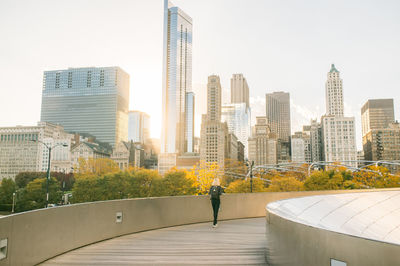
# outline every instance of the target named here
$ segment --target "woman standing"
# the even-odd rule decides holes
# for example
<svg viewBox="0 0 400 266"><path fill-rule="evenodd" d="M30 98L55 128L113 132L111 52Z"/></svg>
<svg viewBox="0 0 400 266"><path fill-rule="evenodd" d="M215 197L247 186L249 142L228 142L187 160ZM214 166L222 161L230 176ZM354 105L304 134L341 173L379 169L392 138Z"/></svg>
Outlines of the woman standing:
<svg viewBox="0 0 400 266"><path fill-rule="evenodd" d="M218 213L220 205L220 196L222 193L222 187L221 189L219 178L215 178L213 181L212 185L209 192L210 197L213 210L214 219L213 222L213 226L214 228L217 227L217 223Z"/></svg>

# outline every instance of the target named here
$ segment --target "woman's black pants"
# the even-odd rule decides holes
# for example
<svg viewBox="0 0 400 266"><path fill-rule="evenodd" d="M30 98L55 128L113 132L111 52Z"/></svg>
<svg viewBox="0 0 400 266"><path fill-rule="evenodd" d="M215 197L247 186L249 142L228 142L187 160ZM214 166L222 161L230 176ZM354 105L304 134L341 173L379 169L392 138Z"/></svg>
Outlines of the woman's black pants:
<svg viewBox="0 0 400 266"><path fill-rule="evenodd" d="M213 211L214 218L213 225L216 225L217 224L218 210L219 212L220 203L220 199L211 199L211 200Z"/></svg>

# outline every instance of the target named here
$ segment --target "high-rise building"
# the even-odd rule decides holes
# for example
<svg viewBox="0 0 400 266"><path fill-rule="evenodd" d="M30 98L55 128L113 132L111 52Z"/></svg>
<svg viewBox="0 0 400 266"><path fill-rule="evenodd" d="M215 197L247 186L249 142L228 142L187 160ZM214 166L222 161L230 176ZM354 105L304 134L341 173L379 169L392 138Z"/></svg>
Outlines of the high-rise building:
<svg viewBox="0 0 400 266"><path fill-rule="evenodd" d="M53 123L62 125L66 131L71 132L89 134L95 136L97 140L108 143L113 146L119 142L128 139L128 118L129 96L129 75L118 67L91 67L87 68L71 68L64 70L44 71L41 113L41 121Z"/></svg>
<svg viewBox="0 0 400 266"><path fill-rule="evenodd" d="M364 137L370 130L375 129L388 128L389 124L395 122L394 110L394 106L393 99L370 99L365 103L361 109L362 133Z"/></svg>
<svg viewBox="0 0 400 266"><path fill-rule="evenodd" d="M339 71L335 67L333 63L330 70L327 74L326 89L326 114L341 117L344 115L343 87L343 83L339 76Z"/></svg>
<svg viewBox="0 0 400 266"><path fill-rule="evenodd" d="M221 122L221 98L222 90L219 76L213 75L208 77L207 92L207 114L202 116L200 146L200 160L209 163L217 163L222 170L224 168L225 152L226 147L225 143L228 132L227 124Z"/></svg>
<svg viewBox="0 0 400 266"><path fill-rule="evenodd" d="M305 163L311 163L311 140L310 136L308 132L302 131L304 132L295 132L295 133L291 138L291 142L292 162Z"/></svg>
<svg viewBox="0 0 400 266"><path fill-rule="evenodd" d="M251 135L251 126L250 109L246 107L246 103L233 103L229 104L222 104L222 112L221 116L222 122L226 122L230 133L233 133L244 146L244 154L247 159L248 155L248 140Z"/></svg>
<svg viewBox="0 0 400 266"><path fill-rule="evenodd" d="M400 160L400 126L395 120L393 99L369 99L363 106L361 110L363 142L363 149L365 160L374 161L378 161L382 160L387 161L396 160ZM398 169L389 166L389 169L396 172Z"/></svg>
<svg viewBox="0 0 400 266"><path fill-rule="evenodd" d="M4 178L14 178L19 172L30 171L47 171L49 156L49 150L45 147L44 143L50 147L53 147L51 157L51 171L64 172L68 173L71 172L71 158L70 154L71 142L73 135L65 132L62 126L51 124L52 123L39 122L37 126L26 126L6 127L0 128L0 180Z"/></svg>
<svg viewBox="0 0 400 266"><path fill-rule="evenodd" d="M135 143L139 143L144 144L150 137L150 116L147 114L143 112L137 111L129 111L128 135L128 140L133 142Z"/></svg>
<svg viewBox="0 0 400 266"><path fill-rule="evenodd" d="M231 79L231 103L244 103L246 104L246 108L250 108L249 101L249 88L246 80L243 75L244 74L233 74L232 78Z"/></svg>
<svg viewBox="0 0 400 266"><path fill-rule="evenodd" d="M291 130L290 107L290 97L289 93L281 92L275 92L271 93L266 93L266 112L267 122L271 128L271 132L276 134L278 143L277 146L278 159L278 163L282 162L286 162L290 161L290 145Z"/></svg>
<svg viewBox="0 0 400 266"><path fill-rule="evenodd" d="M194 151L194 130L195 122L194 124L195 112L195 96L193 92L187 92L186 95L186 119L185 140L185 152L189 153L193 153Z"/></svg>
<svg viewBox="0 0 400 266"><path fill-rule="evenodd" d="M321 119L322 128L323 144L324 160L328 162L334 162L357 161L357 152L355 138L355 121L354 117L340 117L331 115L329 116L323 116ZM357 166L357 162L348 162L348 165Z"/></svg>
<svg viewBox="0 0 400 266"><path fill-rule="evenodd" d="M326 84L327 114L321 117L323 144L324 161L335 162L346 162L346 164L353 166L357 166L356 159L357 161L357 153L355 135L355 121L354 117L343 117L343 90L339 72L332 63L331 69L328 73L328 78Z"/></svg>
<svg viewBox="0 0 400 266"><path fill-rule="evenodd" d="M164 15L163 64L162 103L162 124L161 153L175 153L179 154L184 153L185 142L186 114L186 93L191 91L192 83L192 19L179 8L173 5L168 0L164 0Z"/></svg>
<svg viewBox="0 0 400 266"><path fill-rule="evenodd" d="M310 155L310 162L316 162L321 161L323 160L322 145L322 127L320 123L318 123L316 119L315 120L311 120L311 124L303 126L303 132L309 135L310 137L310 150L311 148ZM292 153L293 155L293 150Z"/></svg>
<svg viewBox="0 0 400 266"><path fill-rule="evenodd" d="M271 132L270 126L267 123L267 117L256 117L256 124L254 127L254 132L252 136L249 140L249 160L254 161L255 165L267 165L276 164L278 160L277 159L277 143L276 134Z"/></svg>
<svg viewBox="0 0 400 266"><path fill-rule="evenodd" d="M396 122L392 123L385 127L374 129L369 130L366 135L363 136L363 147L365 160L374 161L378 161L382 160L385 161L389 161L400 160L400 123Z"/></svg>
<svg viewBox="0 0 400 266"><path fill-rule="evenodd" d="M271 132L276 133L278 138L284 141L289 141L291 134L290 104L290 94L283 92L275 92L271 93L266 93L266 112L267 122L271 128Z"/></svg>
<svg viewBox="0 0 400 266"><path fill-rule="evenodd" d="M164 0L164 18L163 41L163 68L162 91L162 130L160 143L161 149L158 162L159 171L162 175L171 168L176 165L177 156L194 149L190 132L193 128L191 125L187 126L187 122L191 117L185 112L193 106L187 105L187 99L194 95L188 94L192 89L192 18L179 8L175 6L168 0Z"/></svg>
<svg viewBox="0 0 400 266"><path fill-rule="evenodd" d="M225 137L225 159L228 159L236 161L238 158L238 140L236 136L232 133L228 133Z"/></svg>

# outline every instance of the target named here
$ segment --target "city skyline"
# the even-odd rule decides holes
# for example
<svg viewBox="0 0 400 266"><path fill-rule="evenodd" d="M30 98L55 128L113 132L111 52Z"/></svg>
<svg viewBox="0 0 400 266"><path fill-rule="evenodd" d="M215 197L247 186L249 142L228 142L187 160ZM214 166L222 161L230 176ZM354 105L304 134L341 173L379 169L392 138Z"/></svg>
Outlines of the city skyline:
<svg viewBox="0 0 400 266"><path fill-rule="evenodd" d="M400 6L396 1L388 1L384 7L376 1L347 3L340 2L334 7L314 1L314 14L325 14L307 17L311 3L305 6L292 2L290 6L280 3L255 1L249 4L242 1L213 3L213 9L209 11L207 1L203 2L177 0L173 3L189 13L194 20L193 73L193 90L196 95L195 135L199 136L201 116L205 111L205 79L214 72L220 76L223 90L223 103L229 102L230 76L234 73L244 73L250 88L250 103L253 118L265 114L259 112L265 109L265 94L282 90L290 93L292 100L292 132L298 131L303 124L308 124L311 118L319 119L325 111L324 78L329 67L333 62L340 70L344 81L345 116L356 116L356 132L359 149L361 141L361 107L367 99L384 98L394 98L395 116L399 117L399 95L400 79L396 65L400 55L396 48L400 43L399 34L392 34L400 31L400 20L397 16ZM68 2L37 1L33 3L18 1L3 1L0 5L0 28L5 40L0 44L2 95L0 105L2 117L0 126L33 125L40 121L41 87L44 71L71 67L104 66L119 65L131 75L130 108L149 113L152 119L151 136L159 138L161 129L161 100L162 32L162 1L117 1L118 5L105 1L99 1L95 9L89 2L80 4L77 10ZM217 15L228 4L231 12L225 13L222 22ZM153 19L145 25L136 22L149 16ZM52 14L56 4L63 14ZM141 8L137 18L132 18L131 13ZM340 21L335 15L336 10L342 11ZM150 105L148 95L156 96ZM103 32L110 34L110 38L104 38ZM68 18L74 13L74 22ZM105 41L105 45L98 45L99 41ZM243 11L244 18L237 19ZM15 95L11 93L17 90L21 92ZM101 30L95 29L100 22ZM67 36L75 36L79 41ZM76 26L85 25L85 29ZM19 79L21 73L25 78Z"/></svg>

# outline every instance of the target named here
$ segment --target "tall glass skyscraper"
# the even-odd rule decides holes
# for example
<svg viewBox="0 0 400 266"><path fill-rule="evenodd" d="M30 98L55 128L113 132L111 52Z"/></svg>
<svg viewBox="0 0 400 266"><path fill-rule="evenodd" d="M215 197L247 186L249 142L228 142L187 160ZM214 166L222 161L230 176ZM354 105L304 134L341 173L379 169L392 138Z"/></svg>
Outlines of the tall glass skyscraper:
<svg viewBox="0 0 400 266"><path fill-rule="evenodd" d="M187 108L186 103L186 93L191 91L192 81L192 19L180 9L167 0L164 0L164 38L163 42L164 56L163 61L162 110L162 125L161 148L161 153L170 153L181 154L185 152L186 117L185 112Z"/></svg>
<svg viewBox="0 0 400 266"><path fill-rule="evenodd" d="M194 125L195 105L195 96L193 92L187 92L186 95L186 119L185 148L185 152L193 153L194 151Z"/></svg>
<svg viewBox="0 0 400 266"><path fill-rule="evenodd" d="M143 112L137 111L129 111L129 116L128 135L128 139L129 141L138 142L143 144L147 141L146 140L150 138L150 116L147 114Z"/></svg>
<svg viewBox="0 0 400 266"><path fill-rule="evenodd" d="M234 134L243 145L244 145L245 149L244 148L245 157L248 158L248 140L251 136L251 125L250 108L246 107L246 102L240 102L242 103L237 103L223 104L222 107L221 121L226 122L228 126L229 132Z"/></svg>
<svg viewBox="0 0 400 266"><path fill-rule="evenodd" d="M118 67L104 67L100 68L92 67L87 68L70 68L65 70L45 71L43 81L42 105L41 110L41 121L54 123L62 125L67 132L87 133L96 137L100 141L110 143L113 147L117 142L128 140L128 119L129 97L129 75Z"/></svg>

